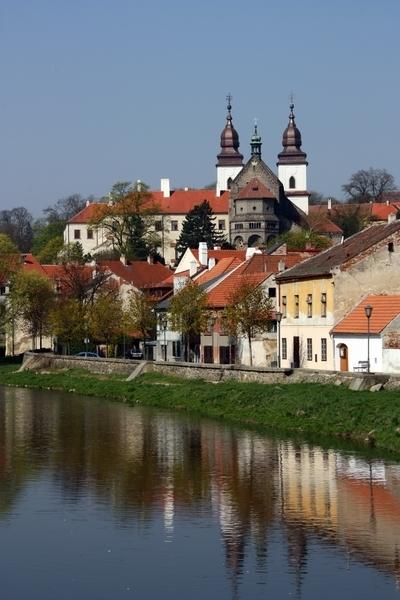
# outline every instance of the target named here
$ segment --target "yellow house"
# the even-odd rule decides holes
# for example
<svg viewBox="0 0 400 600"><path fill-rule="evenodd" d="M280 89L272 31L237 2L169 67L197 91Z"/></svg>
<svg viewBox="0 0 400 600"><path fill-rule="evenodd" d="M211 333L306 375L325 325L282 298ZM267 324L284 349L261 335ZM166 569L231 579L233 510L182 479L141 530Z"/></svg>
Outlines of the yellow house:
<svg viewBox="0 0 400 600"><path fill-rule="evenodd" d="M278 302L282 318L280 326L280 354L282 367L299 367L317 369L347 371L349 367L348 348L343 342L334 343L330 330L368 294L400 294L400 221L396 220L385 224L375 224L352 236L343 242L279 274L276 278L279 288Z"/></svg>

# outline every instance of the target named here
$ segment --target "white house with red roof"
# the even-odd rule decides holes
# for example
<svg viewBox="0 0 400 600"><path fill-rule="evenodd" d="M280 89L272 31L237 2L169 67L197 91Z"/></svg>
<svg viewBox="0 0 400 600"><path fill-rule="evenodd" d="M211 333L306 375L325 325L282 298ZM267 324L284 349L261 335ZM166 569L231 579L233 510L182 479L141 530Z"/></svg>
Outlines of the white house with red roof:
<svg viewBox="0 0 400 600"><path fill-rule="evenodd" d="M371 372L400 373L400 295L368 295L361 302L333 327L331 333L333 338L335 350L335 370L364 371L368 370L368 358ZM369 319L366 314L370 314Z"/></svg>

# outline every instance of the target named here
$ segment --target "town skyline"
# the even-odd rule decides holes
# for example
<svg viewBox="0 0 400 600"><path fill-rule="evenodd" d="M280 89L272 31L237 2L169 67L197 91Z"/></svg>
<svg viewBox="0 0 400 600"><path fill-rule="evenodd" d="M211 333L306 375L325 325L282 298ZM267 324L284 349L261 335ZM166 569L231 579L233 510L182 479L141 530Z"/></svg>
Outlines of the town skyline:
<svg viewBox="0 0 400 600"><path fill-rule="evenodd" d="M387 169L400 184L396 157L395 114L399 85L391 74L395 71L397 4L389 0L378 6L369 1L349 6L342 1L329 8L311 0L300 5L289 1L283 13L279 7L256 2L250 13L239 2L187 6L174 0L166 7L159 1L147 8L122 1L116 10L111 4L88 1L80 6L56 5L41 1L34 5L5 0L1 16L3 56L8 56L2 67L4 86L0 116L2 139L0 159L3 166L1 196L2 209L25 205L35 216L59 198L75 193L100 197L118 180L142 180L158 190L161 178L169 177L172 187L202 187L216 180L215 165L226 114L226 94L232 93L233 120L240 137L240 151L248 158L255 117L263 143L263 159L274 170L289 112L290 96L294 93L295 115L309 161L309 189L342 199L341 187L354 171L371 167Z"/></svg>

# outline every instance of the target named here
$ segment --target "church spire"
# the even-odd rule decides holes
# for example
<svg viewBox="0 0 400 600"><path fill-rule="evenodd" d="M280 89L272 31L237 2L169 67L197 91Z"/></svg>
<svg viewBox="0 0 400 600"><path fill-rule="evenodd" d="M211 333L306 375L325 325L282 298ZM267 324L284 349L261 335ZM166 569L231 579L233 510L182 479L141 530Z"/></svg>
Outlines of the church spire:
<svg viewBox="0 0 400 600"><path fill-rule="evenodd" d="M231 113L232 107L231 103L232 97L229 93L227 99L227 110L226 125L222 132L220 141L221 151L217 157L218 161L216 166L243 166L243 156L239 151L239 136L232 123L232 115Z"/></svg>
<svg viewBox="0 0 400 600"><path fill-rule="evenodd" d="M251 149L251 156L261 158L261 147L262 143L261 140L261 136L258 135L257 123L257 119L255 119L254 130L253 136L251 138L251 143L250 141Z"/></svg>
<svg viewBox="0 0 400 600"><path fill-rule="evenodd" d="M289 121L288 125L283 133L282 141L283 151L278 154L278 164L289 164L293 163L300 164L307 164L306 157L308 156L302 151L301 147L302 143L301 134L295 123L294 106L293 101L290 105Z"/></svg>

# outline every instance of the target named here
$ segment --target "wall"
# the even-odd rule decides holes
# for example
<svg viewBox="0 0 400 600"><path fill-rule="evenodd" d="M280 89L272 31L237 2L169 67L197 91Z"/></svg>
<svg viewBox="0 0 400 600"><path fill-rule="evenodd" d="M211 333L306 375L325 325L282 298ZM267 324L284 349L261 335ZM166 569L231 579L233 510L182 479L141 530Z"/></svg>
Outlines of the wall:
<svg viewBox="0 0 400 600"><path fill-rule="evenodd" d="M368 356L367 335L353 335L345 334L341 335L335 334L333 337L335 349L335 359L334 368L340 370L339 344L345 344L348 348L348 365L349 371L353 371L355 366L357 368L359 360L367 361ZM382 340L380 336L376 336L370 335L370 370L373 372L387 372L383 365L382 358Z"/></svg>

